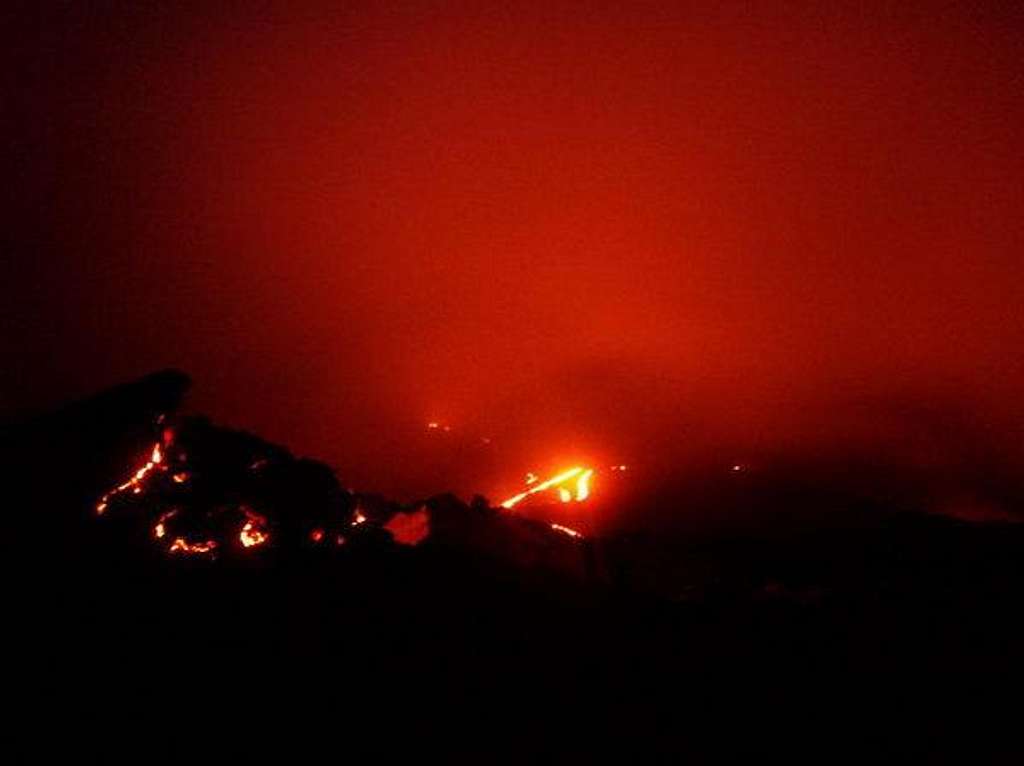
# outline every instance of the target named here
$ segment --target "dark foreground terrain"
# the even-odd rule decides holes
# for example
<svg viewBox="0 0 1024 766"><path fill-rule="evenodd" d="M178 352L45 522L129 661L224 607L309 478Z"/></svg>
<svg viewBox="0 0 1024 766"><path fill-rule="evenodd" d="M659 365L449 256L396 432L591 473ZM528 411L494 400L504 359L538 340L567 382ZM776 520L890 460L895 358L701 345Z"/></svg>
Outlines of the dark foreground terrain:
<svg viewBox="0 0 1024 766"><path fill-rule="evenodd" d="M857 750L949 757L952 739L973 754L1014 760L1021 661L1024 527L1009 523L976 524L910 513L873 516L771 536L741 534L687 540L649 533L580 542L447 496L410 509L351 495L319 464L296 460L280 448L194 420L171 420L188 383L183 376L167 372L31 421L9 425L3 435L4 532L7 604L9 724L27 734L37 755L55 745L143 760L172 751L190 759L210 755L211 740L225 753L324 751L339 760L366 751L378 761L402 753L424 758L437 746L486 762L514 753L565 754L570 762L612 752L606 744L627 745L626 758L664 747L715 756L797 748L822 761ZM154 478L144 494L119 498L97 516L96 500L125 477L169 422L190 435L194 480L192 522L220 541L216 555L173 555L151 532L161 509L174 506L179 490ZM269 541L245 550L214 523L244 505L267 515ZM429 536L403 545L386 525L418 511L430 515ZM234 464L272 469L274 478L255 480ZM345 544L312 544L317 529L331 541L344 531ZM371 517L354 525L361 508Z"/></svg>

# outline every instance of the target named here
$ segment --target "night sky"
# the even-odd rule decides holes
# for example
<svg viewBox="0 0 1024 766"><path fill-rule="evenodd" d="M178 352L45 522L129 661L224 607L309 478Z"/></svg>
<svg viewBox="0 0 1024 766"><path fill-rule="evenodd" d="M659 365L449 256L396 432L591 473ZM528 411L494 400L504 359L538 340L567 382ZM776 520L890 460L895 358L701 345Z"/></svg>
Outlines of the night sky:
<svg viewBox="0 0 1024 766"><path fill-rule="evenodd" d="M739 451L859 443L890 452L963 449L964 433L985 434L1008 460L1021 460L1024 323L1024 151L1024 12L1016 3L706 3L459 2L387 3L8 3L0 13L2 224L0 231L0 414L29 413L169 365L195 378L191 407L329 461L350 484L400 495L424 489L492 492L527 469L580 459L670 464L728 444ZM431 419L451 424L460 461L434 457L423 426Z"/></svg>

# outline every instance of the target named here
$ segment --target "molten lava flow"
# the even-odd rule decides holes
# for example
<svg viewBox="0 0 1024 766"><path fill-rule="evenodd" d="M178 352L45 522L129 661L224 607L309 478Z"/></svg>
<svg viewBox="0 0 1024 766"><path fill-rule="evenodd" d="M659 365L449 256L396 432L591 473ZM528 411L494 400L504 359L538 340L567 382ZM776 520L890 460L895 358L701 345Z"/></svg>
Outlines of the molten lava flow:
<svg viewBox="0 0 1024 766"><path fill-rule="evenodd" d="M168 549L168 553L182 553L188 555L192 555L213 554L217 547L217 542L213 540L208 540L195 543L189 543L185 538L177 537Z"/></svg>
<svg viewBox="0 0 1024 766"><path fill-rule="evenodd" d="M567 503L575 499L579 503L590 497L591 492L590 483L594 473L593 469L576 466L540 483L534 473L527 474L526 483L530 488L502 502L501 507L508 509L513 507L530 496L551 489L557 489L560 502ZM567 485L575 478L575 492Z"/></svg>
<svg viewBox="0 0 1024 766"><path fill-rule="evenodd" d="M265 543L268 538L267 534L255 528L254 522L246 522L239 534L240 541L244 547L253 547Z"/></svg>
<svg viewBox="0 0 1024 766"><path fill-rule="evenodd" d="M556 487L583 473L585 469L582 467L574 467L551 478L543 482L533 484L529 489L510 498L501 503L501 507L508 509L513 507L531 495Z"/></svg>
<svg viewBox="0 0 1024 766"><path fill-rule="evenodd" d="M186 461L186 454L175 445L175 432L167 427L149 453L148 460L134 471L129 478L103 495L96 506L96 513L103 514L118 496L127 493L139 495L154 509L163 509L151 524L151 536L168 555L216 557L222 548L249 550L269 546L273 534L268 519L245 503L211 506L205 494L192 492L195 477ZM378 509L358 503L348 523L351 528L364 526L388 532L398 545L415 546L429 539L431 535L432 518L430 509L424 505L412 511L399 511L389 514L385 524ZM548 491L565 503L583 502L591 496L594 470L583 466L575 466L543 480L537 473L526 473L524 490L500 505L508 510L532 495ZM229 527L217 522L216 530L230 530L227 537L210 537L189 529L183 523L197 515L192 511L201 511L211 519L230 519ZM308 539L314 545L348 545L349 539L334 529L319 526L307 529ZM551 522L550 529L572 538L584 537L577 529ZM270 463L265 457L247 464L251 471L260 471ZM431 423L428 427L444 432L450 429L444 423ZM159 472L165 476L152 479ZM238 543L231 543L236 534Z"/></svg>
<svg viewBox="0 0 1024 766"><path fill-rule="evenodd" d="M579 502L585 501L590 495L590 481L594 473L593 469L587 469L578 477L576 484L576 501Z"/></svg>
<svg viewBox="0 0 1024 766"><path fill-rule="evenodd" d="M178 514L178 509L173 509L161 514L154 527L153 532L154 536L158 539L163 539L166 535L166 522Z"/></svg>
<svg viewBox="0 0 1024 766"><path fill-rule="evenodd" d="M561 532L572 538L582 538L582 535L576 530L566 526L555 523L551 523L550 526L553 530Z"/></svg>
<svg viewBox="0 0 1024 766"><path fill-rule="evenodd" d="M245 548L249 548L261 545L265 543L269 540L269 534L266 530L266 518L258 514L247 508L242 508L246 517L246 521L239 534L240 541Z"/></svg>
<svg viewBox="0 0 1024 766"><path fill-rule="evenodd" d="M160 442L157 442L152 449L149 461L137 470L133 476L101 497L96 507L97 514L101 515L107 510L110 500L116 496L130 489L135 494L141 494L142 486L147 476L156 468L161 467L164 458Z"/></svg>

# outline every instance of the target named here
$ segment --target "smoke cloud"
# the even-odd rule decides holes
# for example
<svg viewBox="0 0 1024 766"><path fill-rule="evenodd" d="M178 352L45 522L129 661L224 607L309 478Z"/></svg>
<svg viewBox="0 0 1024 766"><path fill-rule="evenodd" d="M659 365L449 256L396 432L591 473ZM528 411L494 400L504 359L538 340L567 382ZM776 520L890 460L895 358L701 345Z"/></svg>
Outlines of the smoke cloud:
<svg viewBox="0 0 1024 766"><path fill-rule="evenodd" d="M169 365L195 378L194 408L330 462L350 484L402 498L449 489L499 496L527 470L583 459L638 464L669 475L677 466L782 453L805 457L851 449L900 464L979 474L978 458L1019 466L1022 306L1019 256L1024 230L1020 141L1021 17L1003 4L908 4L671 8L662 3L502 5L404 2L395 4L263 4L217 11L206 4L159 9L109 2L108 14L76 6L5 11L6 143L4 309L3 411L22 412ZM452 424L443 447L424 428L429 420Z"/></svg>

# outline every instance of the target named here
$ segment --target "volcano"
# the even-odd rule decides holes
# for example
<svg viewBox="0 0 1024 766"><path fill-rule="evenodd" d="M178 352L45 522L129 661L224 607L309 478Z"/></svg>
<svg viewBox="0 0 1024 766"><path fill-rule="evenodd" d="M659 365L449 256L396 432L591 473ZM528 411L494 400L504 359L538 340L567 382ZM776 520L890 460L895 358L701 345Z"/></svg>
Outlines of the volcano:
<svg viewBox="0 0 1024 766"><path fill-rule="evenodd" d="M686 710L690 722L727 703L736 722L769 715L770 699L783 685L789 703L858 681L898 674L916 679L976 677L1017 667L1023 630L1015 614L1024 587L1022 527L1003 521L976 523L930 514L861 515L814 526L789 526L768 535L738 528L733 535L676 536L643 532L588 536L559 521L564 502L543 495L568 484L572 503L588 501L590 469L573 470L519 501L493 505L480 496L467 503L450 494L403 504L346 488L327 465L181 410L188 378L167 371L4 430L8 564L24 583L13 609L22 656L41 662L31 687L55 691L66 706L92 708L99 688L121 700L144 699L152 716L221 719L247 700L297 699L303 727L328 727L336 717L385 736L400 718L402 730L430 737L451 726L470 728L474 736L504 736L513 718L535 744L563 739L570 721L604 721L601 735L664 742L692 730L689 724L660 725L668 711ZM862 704L863 687L840 703L843 716ZM344 690L344 701L313 703L325 689ZM524 699L532 700L529 720L516 717Z"/></svg>
<svg viewBox="0 0 1024 766"><path fill-rule="evenodd" d="M100 496L93 509L99 523L110 533L140 543L146 541L166 554L214 560L253 556L292 556L341 548L380 545L415 546L423 544L476 551L511 565L585 579L597 577L587 566L594 562L582 533L551 520L545 523L507 512L516 502L493 508L479 496L469 505L448 494L406 505L343 488L329 466L313 460L296 458L288 451L251 435L215 426L205 418L162 412L153 420L154 442L142 449L137 465L127 470L127 477ZM577 502L583 502L591 470L578 469L569 473L578 480ZM552 488L568 478L560 477L540 488Z"/></svg>

